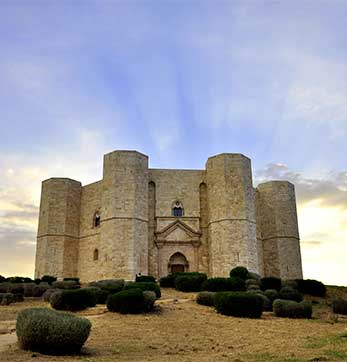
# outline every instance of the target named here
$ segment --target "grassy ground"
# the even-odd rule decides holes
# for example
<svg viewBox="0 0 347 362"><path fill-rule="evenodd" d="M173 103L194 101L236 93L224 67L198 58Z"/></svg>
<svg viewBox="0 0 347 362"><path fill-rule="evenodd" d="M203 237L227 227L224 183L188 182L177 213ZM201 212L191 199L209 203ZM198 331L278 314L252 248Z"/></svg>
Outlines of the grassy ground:
<svg viewBox="0 0 347 362"><path fill-rule="evenodd" d="M104 362L123 361L175 361L208 362L212 361L261 362L347 361L347 318L333 315L330 311L329 304L335 295L347 297L347 288L329 287L327 300L313 299L319 304L314 304L314 320L293 320L277 318L271 313L265 313L261 319L256 320L228 317L217 314L213 308L197 305L194 300L196 295L192 293L182 293L169 289L162 289L162 298L156 302L156 309L154 313L138 315L123 315L107 312L104 306L98 306L77 314L85 316L91 320L93 325L91 334L83 350L81 355L53 357L19 350L16 343L8 344L8 339L2 352L0 348L0 361L26 362L31 361L68 361ZM13 331L15 326L15 317L19 310L33 306L47 306L45 302L31 300L0 308L0 338L10 336L4 333ZM13 333L12 342L16 341Z"/></svg>

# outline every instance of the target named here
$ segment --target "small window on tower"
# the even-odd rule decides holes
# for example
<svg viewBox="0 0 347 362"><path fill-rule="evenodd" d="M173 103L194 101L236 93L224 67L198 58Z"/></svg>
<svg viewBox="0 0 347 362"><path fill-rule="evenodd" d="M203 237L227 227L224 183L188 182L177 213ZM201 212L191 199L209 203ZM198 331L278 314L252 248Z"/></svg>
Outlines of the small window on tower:
<svg viewBox="0 0 347 362"><path fill-rule="evenodd" d="M98 212L96 212L94 216L94 227L96 227L100 226L101 218L100 213Z"/></svg>
<svg viewBox="0 0 347 362"><path fill-rule="evenodd" d="M181 202L179 201L175 201L172 208L172 216L178 217L182 217L184 213L184 210Z"/></svg>
<svg viewBox="0 0 347 362"><path fill-rule="evenodd" d="M99 259L99 253L98 249L95 249L93 253L93 260L96 261Z"/></svg>

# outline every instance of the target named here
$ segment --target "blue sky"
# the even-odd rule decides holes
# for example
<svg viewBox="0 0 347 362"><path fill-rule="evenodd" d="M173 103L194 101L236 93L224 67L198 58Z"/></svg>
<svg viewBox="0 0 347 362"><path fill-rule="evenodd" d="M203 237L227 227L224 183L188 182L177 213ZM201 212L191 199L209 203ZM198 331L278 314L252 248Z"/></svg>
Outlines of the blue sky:
<svg viewBox="0 0 347 362"><path fill-rule="evenodd" d="M115 149L137 149L149 155L151 167L174 168L203 168L207 157L222 152L241 152L252 158L255 182L275 178L286 178L296 183L305 276L337 284L346 284L347 267L341 255L347 250L347 166L346 162L347 110L347 50L345 34L346 1L60 1L2 0L0 8L0 274L23 274L32 275L41 180L54 176L67 176L87 183L101 178L102 154Z"/></svg>

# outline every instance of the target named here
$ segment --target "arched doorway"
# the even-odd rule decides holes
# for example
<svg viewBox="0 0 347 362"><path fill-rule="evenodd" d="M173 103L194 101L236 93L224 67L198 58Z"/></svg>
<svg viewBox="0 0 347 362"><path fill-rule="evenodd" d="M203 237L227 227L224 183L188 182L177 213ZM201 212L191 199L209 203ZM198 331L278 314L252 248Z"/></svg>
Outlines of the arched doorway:
<svg viewBox="0 0 347 362"><path fill-rule="evenodd" d="M186 258L182 253L178 252L176 252L170 257L168 265L168 271L169 273L178 272L185 272L189 271L189 264Z"/></svg>

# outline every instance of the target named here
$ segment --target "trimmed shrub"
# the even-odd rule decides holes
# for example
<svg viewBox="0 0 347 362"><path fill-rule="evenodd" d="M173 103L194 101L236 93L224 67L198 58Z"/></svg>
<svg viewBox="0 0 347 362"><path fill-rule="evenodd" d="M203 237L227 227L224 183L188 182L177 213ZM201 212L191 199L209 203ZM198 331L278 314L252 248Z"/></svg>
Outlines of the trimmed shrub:
<svg viewBox="0 0 347 362"><path fill-rule="evenodd" d="M102 290L101 288L89 286L87 287L83 288L88 290L91 292L95 295L97 305L98 304L106 304L106 302L107 298L110 293L106 290Z"/></svg>
<svg viewBox="0 0 347 362"><path fill-rule="evenodd" d="M13 294L13 302L15 303L22 302L24 301L24 297L23 294L17 293L15 294Z"/></svg>
<svg viewBox="0 0 347 362"><path fill-rule="evenodd" d="M122 279L109 279L105 280L95 281L88 284L88 286L95 287L99 288L106 291L110 294L116 293L122 290L124 286L124 280Z"/></svg>
<svg viewBox="0 0 347 362"><path fill-rule="evenodd" d="M135 281L138 282L151 282L155 283L156 281L154 277L152 276L138 275L140 276L136 275L136 277Z"/></svg>
<svg viewBox="0 0 347 362"><path fill-rule="evenodd" d="M255 293L241 292L218 292L215 296L215 304L216 310L220 313L224 315L239 317L256 318L260 318L262 314L263 306L263 299L259 295Z"/></svg>
<svg viewBox="0 0 347 362"><path fill-rule="evenodd" d="M8 305L12 303L13 301L14 303L14 295L11 293L0 293L0 305Z"/></svg>
<svg viewBox="0 0 347 362"><path fill-rule="evenodd" d="M179 275L175 278L175 288L180 291L187 292L196 292L201 291L202 285L207 278L206 274L202 273L187 273Z"/></svg>
<svg viewBox="0 0 347 362"><path fill-rule="evenodd" d="M94 293L90 291L86 288L82 288L77 290L63 290L59 293L53 293L50 298L51 306L55 309L59 310L63 310L76 311L85 309L89 307L94 307L96 304L96 298Z"/></svg>
<svg viewBox="0 0 347 362"><path fill-rule="evenodd" d="M278 291L280 291L281 287L281 279L276 277L265 277L261 279L261 289L265 291L265 290L270 289L274 289Z"/></svg>
<svg viewBox="0 0 347 362"><path fill-rule="evenodd" d="M202 285L202 290L214 292L225 291L243 291L246 289L245 286L245 281L242 279L237 277L229 278L222 278L218 277L216 278L211 278L204 281Z"/></svg>
<svg viewBox="0 0 347 362"><path fill-rule="evenodd" d="M6 278L1 275L0 276L0 283L2 283L6 281Z"/></svg>
<svg viewBox="0 0 347 362"><path fill-rule="evenodd" d="M56 289L79 289L80 287L79 283L78 283L75 281L70 280L68 281L56 281L52 283L52 287Z"/></svg>
<svg viewBox="0 0 347 362"><path fill-rule="evenodd" d="M11 284L7 282L2 282L4 283L0 283L0 293L7 293L8 289Z"/></svg>
<svg viewBox="0 0 347 362"><path fill-rule="evenodd" d="M230 277L236 277L240 278L244 280L248 279L248 277L249 273L247 268L242 266L238 266L234 268L230 271Z"/></svg>
<svg viewBox="0 0 347 362"><path fill-rule="evenodd" d="M279 317L292 318L305 318L310 319L312 315L312 306L311 302L303 301L299 303L291 300L276 299L273 303L273 308L275 315Z"/></svg>
<svg viewBox="0 0 347 362"><path fill-rule="evenodd" d="M79 352L89 335L91 327L91 323L88 319L75 316L68 313L59 312L45 308L31 308L20 311L17 318L16 331L20 348L33 351L50 354L69 354Z"/></svg>
<svg viewBox="0 0 347 362"><path fill-rule="evenodd" d="M52 294L57 293L57 292L60 293L60 290L51 288L52 289L47 289L42 296L43 300L46 302L50 302L50 298Z"/></svg>
<svg viewBox="0 0 347 362"><path fill-rule="evenodd" d="M260 286L261 280L261 276L258 274L253 272L249 272L247 278L248 279L252 279L258 281L258 282Z"/></svg>
<svg viewBox="0 0 347 362"><path fill-rule="evenodd" d="M129 282L124 286L124 290L132 289L137 288L135 289L140 289L143 291L151 291L155 292L157 298L159 298L161 297L161 293L160 288L156 283L150 282Z"/></svg>
<svg viewBox="0 0 347 362"><path fill-rule="evenodd" d="M175 288L175 279L173 274L169 274L168 276L160 278L159 282L160 286L160 287L167 288Z"/></svg>
<svg viewBox="0 0 347 362"><path fill-rule="evenodd" d="M22 283L9 283L7 288L7 292L15 294L24 294L24 284Z"/></svg>
<svg viewBox="0 0 347 362"><path fill-rule="evenodd" d="M273 289L268 289L264 291L264 295L269 298L269 299L272 303L275 299L279 299L279 292L277 290Z"/></svg>
<svg viewBox="0 0 347 362"><path fill-rule="evenodd" d="M144 299L143 306L143 311L145 312L149 312L153 310L154 304L157 298L156 299L156 295L154 291L144 291L143 294Z"/></svg>
<svg viewBox="0 0 347 362"><path fill-rule="evenodd" d="M297 280L282 280L281 285L282 283L281 288L290 287L297 290L298 288L298 284Z"/></svg>
<svg viewBox="0 0 347 362"><path fill-rule="evenodd" d="M306 279L298 279L296 280L298 287L298 291L303 294L307 294L313 296L324 297L326 293L326 289L325 285L321 282L316 280Z"/></svg>
<svg viewBox="0 0 347 362"><path fill-rule="evenodd" d="M80 278L76 277L67 277L62 279L64 280L62 281L73 281L79 284L80 284Z"/></svg>
<svg viewBox="0 0 347 362"><path fill-rule="evenodd" d="M114 294L109 295L107 302L107 307L109 311L114 312L118 312L124 314L137 314L142 312L144 308L144 300L143 291L138 288L125 290Z"/></svg>
<svg viewBox="0 0 347 362"><path fill-rule="evenodd" d="M22 277L17 276L13 277L5 278L7 279L5 280L11 283L32 283L33 281L32 279L27 277Z"/></svg>
<svg viewBox="0 0 347 362"><path fill-rule="evenodd" d="M247 290L252 289L260 289L260 283L261 285L260 281L259 281L255 279L248 279L245 281L245 285Z"/></svg>
<svg viewBox="0 0 347 362"><path fill-rule="evenodd" d="M332 304L333 310L334 313L338 314L347 315L347 300L345 300L340 298L335 300L334 300Z"/></svg>
<svg viewBox="0 0 347 362"><path fill-rule="evenodd" d="M57 280L57 278L53 276L48 275L44 275L41 279L42 282L46 282L51 285L51 284Z"/></svg>
<svg viewBox="0 0 347 362"><path fill-rule="evenodd" d="M257 295L260 296L263 302L263 311L272 311L272 301L266 296L265 295L261 290L248 290L247 293L252 293Z"/></svg>
<svg viewBox="0 0 347 362"><path fill-rule="evenodd" d="M301 302L303 299L303 295L296 290L290 287L285 287L281 289L279 293L278 298L284 300L290 300L298 302Z"/></svg>
<svg viewBox="0 0 347 362"><path fill-rule="evenodd" d="M196 300L197 303L201 305L210 306L214 306L215 296L216 293L214 292L207 291L203 291L199 293L198 294Z"/></svg>

